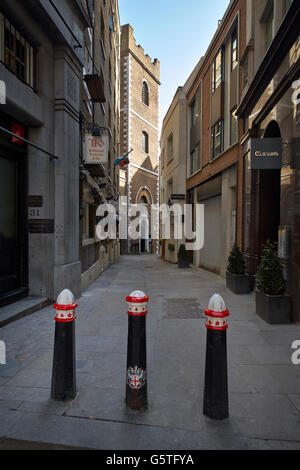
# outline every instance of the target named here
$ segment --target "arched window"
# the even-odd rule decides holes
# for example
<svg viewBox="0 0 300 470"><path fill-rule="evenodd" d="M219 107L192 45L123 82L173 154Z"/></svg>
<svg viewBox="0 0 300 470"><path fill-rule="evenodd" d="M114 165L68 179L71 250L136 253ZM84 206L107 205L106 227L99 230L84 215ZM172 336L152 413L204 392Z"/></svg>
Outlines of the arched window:
<svg viewBox="0 0 300 470"><path fill-rule="evenodd" d="M147 83L145 82L147 81L143 81L142 86L142 102L147 106L149 106L149 88Z"/></svg>
<svg viewBox="0 0 300 470"><path fill-rule="evenodd" d="M142 132L142 151L147 154L149 153L149 138L147 133L146 132Z"/></svg>

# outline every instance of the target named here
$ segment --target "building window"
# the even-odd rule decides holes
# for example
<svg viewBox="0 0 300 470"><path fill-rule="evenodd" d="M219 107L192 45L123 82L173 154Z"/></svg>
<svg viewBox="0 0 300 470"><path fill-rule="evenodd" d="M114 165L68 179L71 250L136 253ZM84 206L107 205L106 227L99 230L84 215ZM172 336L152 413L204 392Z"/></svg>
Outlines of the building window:
<svg viewBox="0 0 300 470"><path fill-rule="evenodd" d="M230 145L233 145L237 143L238 139L238 119L236 115L236 111L237 109L236 107L231 111L230 124Z"/></svg>
<svg viewBox="0 0 300 470"><path fill-rule="evenodd" d="M102 11L101 10L100 36L100 50L101 54L100 55L102 66L104 66L104 63L106 59L105 42L105 26L104 19Z"/></svg>
<svg viewBox="0 0 300 470"><path fill-rule="evenodd" d="M238 51L237 34L236 30L235 30L231 38L231 70L233 71L236 67L238 63Z"/></svg>
<svg viewBox="0 0 300 470"><path fill-rule="evenodd" d="M96 219L96 212L97 206L86 203L84 205L83 226L83 234L82 236L83 240L94 238L95 233Z"/></svg>
<svg viewBox="0 0 300 470"><path fill-rule="evenodd" d="M268 0L267 2L261 18L260 21L263 25L265 30L265 49L266 51L269 47L272 41L273 37L273 31L274 9L274 0Z"/></svg>
<svg viewBox="0 0 300 470"><path fill-rule="evenodd" d="M223 151L224 143L224 125L223 121L219 121L219 122L215 124L212 128L211 141L211 159L213 159L220 155Z"/></svg>
<svg viewBox="0 0 300 470"><path fill-rule="evenodd" d="M33 88L34 88L34 72L35 64L34 49L7 19L0 13L0 58L9 69L12 72L20 79Z"/></svg>
<svg viewBox="0 0 300 470"><path fill-rule="evenodd" d="M147 133L146 132L142 132L142 151L147 154L149 153L149 137Z"/></svg>
<svg viewBox="0 0 300 470"><path fill-rule="evenodd" d="M292 2L292 0L283 0L283 15L284 17L287 12Z"/></svg>
<svg viewBox="0 0 300 470"><path fill-rule="evenodd" d="M143 81L142 86L142 102L147 106L149 106L149 88L147 83L145 82L147 81Z"/></svg>
<svg viewBox="0 0 300 470"><path fill-rule="evenodd" d="M167 141L167 162L169 163L173 158L173 133L171 133L168 138Z"/></svg>
<svg viewBox="0 0 300 470"><path fill-rule="evenodd" d="M224 58L223 57L223 50L222 47L219 51L212 64L212 93L216 92L215 91L221 83L223 79Z"/></svg>
<svg viewBox="0 0 300 470"><path fill-rule="evenodd" d="M161 168L164 169L164 148L161 153Z"/></svg>
<svg viewBox="0 0 300 470"><path fill-rule="evenodd" d="M190 105L190 122L192 128L196 123L197 114L196 111L196 100L195 97Z"/></svg>
<svg viewBox="0 0 300 470"><path fill-rule="evenodd" d="M190 166L189 170L190 174L191 175L197 171L201 168L200 155L200 148L198 144L191 153L190 156Z"/></svg>

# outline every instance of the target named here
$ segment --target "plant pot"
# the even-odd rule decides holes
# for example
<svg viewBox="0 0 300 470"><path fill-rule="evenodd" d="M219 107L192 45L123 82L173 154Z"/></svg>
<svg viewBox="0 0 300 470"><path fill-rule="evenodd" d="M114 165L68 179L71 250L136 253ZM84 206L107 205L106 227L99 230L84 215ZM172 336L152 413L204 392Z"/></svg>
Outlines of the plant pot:
<svg viewBox="0 0 300 470"><path fill-rule="evenodd" d="M182 269L190 268L189 267L189 259L187 258L178 258L178 267Z"/></svg>
<svg viewBox="0 0 300 470"><path fill-rule="evenodd" d="M262 292L257 289L255 290L256 297L256 314L265 321L270 324L286 324L291 323L292 319L291 312L291 297L288 295L269 295Z"/></svg>
<svg viewBox="0 0 300 470"><path fill-rule="evenodd" d="M242 274L240 275L234 274L228 271L226 271L226 287L236 294L246 294L251 292L251 283L250 276L247 274Z"/></svg>

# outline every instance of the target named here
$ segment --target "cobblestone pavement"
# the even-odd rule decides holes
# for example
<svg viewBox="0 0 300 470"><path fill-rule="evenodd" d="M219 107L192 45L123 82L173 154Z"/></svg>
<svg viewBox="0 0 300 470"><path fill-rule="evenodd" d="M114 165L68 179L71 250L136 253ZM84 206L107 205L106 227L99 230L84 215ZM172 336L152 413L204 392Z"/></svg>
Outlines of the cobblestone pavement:
<svg viewBox="0 0 300 470"><path fill-rule="evenodd" d="M51 448L58 446L98 449L154 449L163 450L240 449L300 449L300 366L291 364L292 342L300 337L300 325L269 325L255 315L254 294L237 296L226 289L224 279L200 269L179 270L178 266L165 263L155 256L122 256L120 262L110 267L79 299L76 323L77 396L73 401L59 402L50 399L50 392L54 337L54 309L50 306L0 329L0 340L5 341L7 350L7 364L0 367L0 449L13 446L11 439L29 442L28 447ZM206 339L203 311L213 293L222 295L231 313L227 335L228 352L229 402L230 417L223 421L212 421L202 414ZM150 297L147 321L147 349L149 408L144 412L129 411L125 405L126 356L127 350L127 313L126 296L135 289L141 289Z"/></svg>

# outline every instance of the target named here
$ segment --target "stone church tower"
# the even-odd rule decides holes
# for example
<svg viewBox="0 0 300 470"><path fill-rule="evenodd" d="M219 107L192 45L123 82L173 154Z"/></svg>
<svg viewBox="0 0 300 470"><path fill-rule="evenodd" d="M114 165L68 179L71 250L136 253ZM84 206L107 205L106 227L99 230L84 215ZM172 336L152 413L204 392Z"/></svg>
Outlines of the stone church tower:
<svg viewBox="0 0 300 470"><path fill-rule="evenodd" d="M156 59L152 60L136 42L133 28L128 24L121 27L121 108L120 131L120 142L121 156L132 150L129 157L130 164L119 169L119 181L120 195L127 196L129 204L144 203L147 207L150 215L150 205L159 203L159 97L160 75L160 62ZM141 228L140 240L131 240L129 235L127 242L123 241L122 252L157 252L158 242L151 239L151 223L148 227Z"/></svg>

